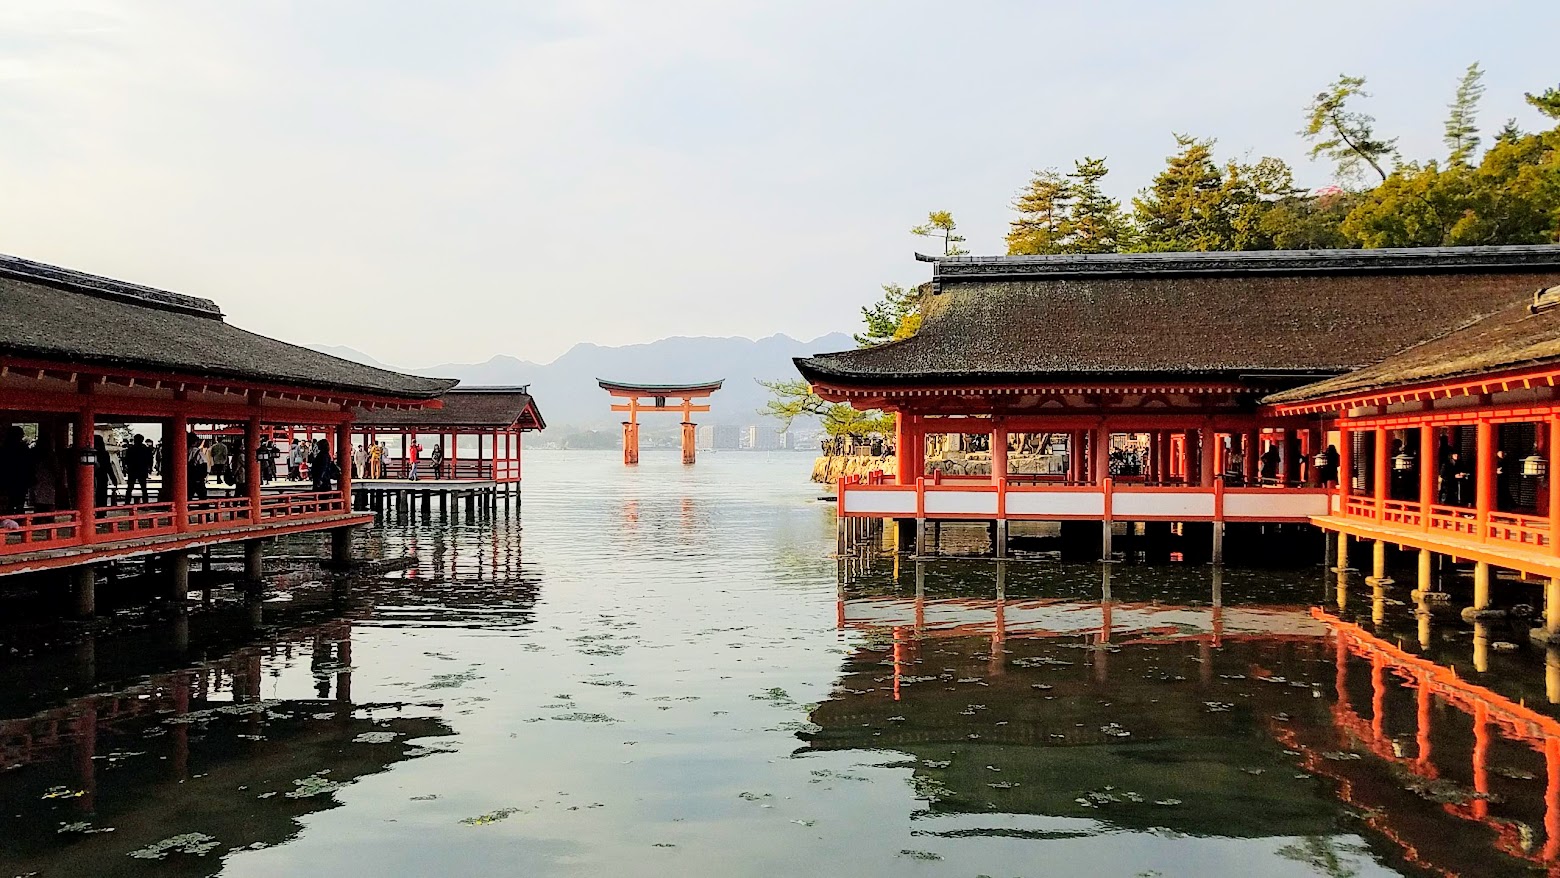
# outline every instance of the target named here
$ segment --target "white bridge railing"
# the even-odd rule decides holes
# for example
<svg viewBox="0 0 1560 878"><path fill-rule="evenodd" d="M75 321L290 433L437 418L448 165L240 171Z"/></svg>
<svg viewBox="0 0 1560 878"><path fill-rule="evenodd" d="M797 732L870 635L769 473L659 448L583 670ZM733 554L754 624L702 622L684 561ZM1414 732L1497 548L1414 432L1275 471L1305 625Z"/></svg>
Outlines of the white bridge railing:
<svg viewBox="0 0 1560 878"><path fill-rule="evenodd" d="M1072 520L1300 522L1329 513L1329 489L1277 487L1227 488L1220 482L1211 487L1116 484L1111 478L1098 485L995 484L966 481L938 483L919 478L915 484L897 485L876 477L863 480L840 480L838 487L838 511L841 516L995 520Z"/></svg>

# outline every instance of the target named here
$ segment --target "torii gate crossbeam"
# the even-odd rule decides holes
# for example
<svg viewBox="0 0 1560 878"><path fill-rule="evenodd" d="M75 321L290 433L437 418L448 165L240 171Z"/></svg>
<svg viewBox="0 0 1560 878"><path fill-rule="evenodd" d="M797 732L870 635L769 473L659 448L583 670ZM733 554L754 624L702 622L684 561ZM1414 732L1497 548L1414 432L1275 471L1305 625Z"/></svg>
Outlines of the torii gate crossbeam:
<svg viewBox="0 0 1560 878"><path fill-rule="evenodd" d="M623 421L623 453L625 466L639 463L638 415L642 412L680 412L682 416L682 431L681 444L683 464L692 465L696 458L696 425L692 419L694 413L710 412L710 406L706 404L695 404L694 400L705 399L722 387L723 380L690 384L635 384L598 379L598 385L613 397L627 401L612 404L611 411L627 413L627 419ZM677 405L668 404L673 398L680 401Z"/></svg>

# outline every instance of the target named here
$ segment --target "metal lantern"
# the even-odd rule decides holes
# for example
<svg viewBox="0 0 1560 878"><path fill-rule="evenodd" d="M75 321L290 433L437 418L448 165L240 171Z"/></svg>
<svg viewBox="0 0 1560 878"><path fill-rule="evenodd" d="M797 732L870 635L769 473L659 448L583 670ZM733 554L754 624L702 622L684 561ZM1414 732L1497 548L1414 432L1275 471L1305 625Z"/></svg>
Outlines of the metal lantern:
<svg viewBox="0 0 1560 878"><path fill-rule="evenodd" d="M92 447L78 448L78 462L84 466L95 466L97 463L97 453L95 448Z"/></svg>
<svg viewBox="0 0 1560 878"><path fill-rule="evenodd" d="M1406 453L1401 453L1392 458L1392 465L1394 470L1400 472L1408 471L1413 469L1415 461L1413 457Z"/></svg>
<svg viewBox="0 0 1560 878"><path fill-rule="evenodd" d="M1545 476L1547 469L1547 462L1544 457L1534 453L1521 460L1521 472L1523 476L1536 478Z"/></svg>
<svg viewBox="0 0 1560 878"><path fill-rule="evenodd" d="M1316 454L1311 462L1317 467L1325 467L1329 463L1327 455L1324 451Z"/></svg>

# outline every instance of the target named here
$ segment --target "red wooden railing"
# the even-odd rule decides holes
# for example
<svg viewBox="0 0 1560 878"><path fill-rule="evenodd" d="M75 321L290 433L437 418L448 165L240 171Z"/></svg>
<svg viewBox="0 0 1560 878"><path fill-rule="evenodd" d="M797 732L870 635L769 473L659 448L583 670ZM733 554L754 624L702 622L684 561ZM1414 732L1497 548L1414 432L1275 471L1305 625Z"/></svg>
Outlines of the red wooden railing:
<svg viewBox="0 0 1560 878"><path fill-rule="evenodd" d="M283 518L306 517L344 512L348 510L347 500L339 490L329 492L305 492L289 493L261 497L261 521L270 521Z"/></svg>
<svg viewBox="0 0 1560 878"><path fill-rule="evenodd" d="M1493 512L1489 516L1487 532L1490 540L1532 548L1543 548L1551 545L1550 529L1548 519L1516 514Z"/></svg>
<svg viewBox="0 0 1560 878"><path fill-rule="evenodd" d="M98 540L111 539L128 539L176 532L178 528L173 504L159 502L106 507L95 510L95 532Z"/></svg>
<svg viewBox="0 0 1560 878"><path fill-rule="evenodd" d="M0 554L36 551L53 547L74 545L80 541L79 526L79 515L73 510L19 514L0 514Z"/></svg>
<svg viewBox="0 0 1560 878"><path fill-rule="evenodd" d="M443 463L442 474L443 479L510 482L520 479L520 460L496 460L489 459L478 460L464 459L447 459ZM409 475L408 459L393 456L385 461L385 479L406 479ZM435 479L435 469L427 456L419 459L419 475L421 479Z"/></svg>
<svg viewBox="0 0 1560 878"><path fill-rule="evenodd" d="M1530 549L1552 549L1555 545L1551 535L1551 524L1547 518L1516 513L1496 512L1481 513L1477 508L1436 504L1426 506L1418 502L1388 500L1379 509L1374 498L1366 496L1343 497L1342 514L1346 517L1399 527L1426 531L1432 534L1457 537L1473 542L1481 542Z"/></svg>
<svg viewBox="0 0 1560 878"><path fill-rule="evenodd" d="M213 528L253 522L248 497L238 498L214 498L190 501L188 505L189 513L189 527L194 528Z"/></svg>
<svg viewBox="0 0 1560 878"><path fill-rule="evenodd" d="M160 502L109 506L94 510L90 534L83 534L79 512L72 510L18 514L0 514L0 556L76 546L89 542L98 544L157 537L170 537L261 524L280 524L350 513L350 499L339 491L268 495L262 498L258 519L248 497L189 500L187 519L181 522L172 502Z"/></svg>

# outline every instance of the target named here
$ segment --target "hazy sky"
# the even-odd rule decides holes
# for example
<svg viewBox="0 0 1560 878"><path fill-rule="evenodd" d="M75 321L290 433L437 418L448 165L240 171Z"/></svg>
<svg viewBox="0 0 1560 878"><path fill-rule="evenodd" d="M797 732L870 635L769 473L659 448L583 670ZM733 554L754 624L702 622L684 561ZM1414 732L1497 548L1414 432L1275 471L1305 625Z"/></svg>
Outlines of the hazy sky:
<svg viewBox="0 0 1560 878"><path fill-rule="evenodd" d="M0 13L0 251L216 299L237 325L297 342L343 344L405 366L485 359L500 352L546 362L579 340L618 345L673 335L813 336L852 327L881 282L924 280L908 228L935 207L955 211L976 253L1000 253L1011 199L1036 167L1065 166L1084 153L1109 157L1115 193L1126 199L1156 171L1178 131L1219 138L1221 153L1285 156L1308 186L1328 183L1328 169L1307 163L1296 131L1306 100L1341 71L1368 76L1382 133L1399 136L1406 156L1438 157L1444 108L1465 65L1479 59L1489 72L1481 121L1490 132L1512 115L1537 128L1520 92L1556 84L1560 2L1093 3L798 0L530 0L526 2L2 0Z"/></svg>

